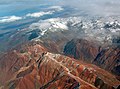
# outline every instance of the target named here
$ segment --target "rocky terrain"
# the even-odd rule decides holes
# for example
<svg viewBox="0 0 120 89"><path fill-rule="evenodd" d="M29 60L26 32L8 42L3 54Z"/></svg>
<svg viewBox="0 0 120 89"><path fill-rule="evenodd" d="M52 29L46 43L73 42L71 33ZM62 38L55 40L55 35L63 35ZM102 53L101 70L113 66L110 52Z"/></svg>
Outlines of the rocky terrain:
<svg viewBox="0 0 120 89"><path fill-rule="evenodd" d="M116 75L118 78L119 79L118 75L119 77L120 75L120 64L119 66L120 62L120 46L118 45L114 45L105 47L98 44L95 44L95 42L91 42L86 40L80 39L74 39L76 40L71 40L71 41L67 43L64 49L64 51L65 55L70 56L71 56L76 59L85 61L91 63L95 64L100 67L115 74L116 74ZM118 43L119 43L119 41L115 41Z"/></svg>
<svg viewBox="0 0 120 89"><path fill-rule="evenodd" d="M47 52L49 51L43 44L36 42L32 42L17 47L16 49L10 51L3 55L0 59L0 71L2 71L0 75L0 83L1 89L119 89L120 81L116 79L116 77L112 74L92 64L88 64L88 63L82 61L76 60L73 58L68 57L61 54L56 54L51 52ZM93 53L91 59L95 57L93 56L96 54ZM92 55L89 53L92 53L91 51L88 51L89 55ZM85 42L86 44L86 41L83 41L83 43Z"/></svg>
<svg viewBox="0 0 120 89"><path fill-rule="evenodd" d="M0 0L0 89L120 89L120 0L36 0Z"/></svg>
<svg viewBox="0 0 120 89"><path fill-rule="evenodd" d="M7 52L1 51L0 56L0 88L3 89L119 89L120 85L120 44L119 46L120 41L119 37L120 31L120 26L119 22L113 18L109 18L105 20L105 18L93 19L87 19L80 17L70 17L66 18L55 18L38 21L40 22L33 23L28 27L0 37L1 41L2 40L0 45L3 45ZM8 37L5 41L3 37Z"/></svg>

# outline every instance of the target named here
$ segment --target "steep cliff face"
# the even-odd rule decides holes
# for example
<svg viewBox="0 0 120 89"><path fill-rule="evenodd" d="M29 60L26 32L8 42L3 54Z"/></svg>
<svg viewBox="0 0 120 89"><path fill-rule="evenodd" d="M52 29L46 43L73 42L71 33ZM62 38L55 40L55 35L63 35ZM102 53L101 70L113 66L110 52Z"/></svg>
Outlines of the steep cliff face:
<svg viewBox="0 0 120 89"><path fill-rule="evenodd" d="M96 56L99 51L99 49L97 48L99 48L95 43L88 41L84 39L74 39L72 40L66 44L64 50L64 54L70 56L74 57L76 59L85 60L89 62L91 62Z"/></svg>
<svg viewBox="0 0 120 89"><path fill-rule="evenodd" d="M23 46L18 50L14 50L2 56L0 62L0 71L2 71L1 75L0 76L0 81L1 85L0 85L2 89L55 89L98 89L114 89L118 87L120 83L115 77L115 76L102 69L101 69L94 65L90 64L83 63L79 61L69 57L59 54L54 54L46 51L48 50L46 49L39 44L35 44L37 43ZM103 73L104 71L104 75Z"/></svg>
<svg viewBox="0 0 120 89"><path fill-rule="evenodd" d="M120 37L114 37L113 42L112 40L113 44L113 45L107 48L102 49L97 55L95 59L93 60L93 64L94 63L99 66L107 70L112 72L112 73L116 74L118 79L120 79L119 77L120 75Z"/></svg>
<svg viewBox="0 0 120 89"><path fill-rule="evenodd" d="M117 75L119 75L120 77L120 69L119 71L120 67L120 64L119 66L120 62L120 48L118 47L114 47L110 48L103 50L97 54L97 55L93 62L97 65L109 71L111 71Z"/></svg>
<svg viewBox="0 0 120 89"><path fill-rule="evenodd" d="M120 62L120 47L118 46L110 46L106 48L103 48L92 42L86 40L80 39L75 39L77 40L72 40L66 44L65 49L64 47L64 51L65 55L71 56L75 58L76 59L77 59L89 62L98 65L96 66L100 66L102 68L108 70L106 71L110 71L115 74L116 74L119 80L119 77L118 76L120 76L120 64L119 66Z"/></svg>

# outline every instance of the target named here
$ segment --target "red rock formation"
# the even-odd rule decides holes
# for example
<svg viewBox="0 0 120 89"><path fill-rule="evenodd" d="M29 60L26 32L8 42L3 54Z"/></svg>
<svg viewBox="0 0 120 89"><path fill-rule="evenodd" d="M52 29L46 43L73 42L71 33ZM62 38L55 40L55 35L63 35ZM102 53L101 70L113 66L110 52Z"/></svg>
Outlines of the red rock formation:
<svg viewBox="0 0 120 89"><path fill-rule="evenodd" d="M38 44L34 44L30 45L20 46L23 47L18 49L20 50L14 50L13 52L9 52L3 56L2 57L0 61L0 71L2 71L2 73L0 76L1 85L3 85L3 89L51 89L55 88L60 89L76 89L74 88L83 89L98 89L96 88L103 89L113 89L119 85L120 83L115 77L115 76L101 69L96 66L88 64L83 63L72 58L64 56L59 54L55 54L47 52L46 53L47 50L43 47ZM103 73L104 71L104 75ZM9 73L9 77L8 75Z"/></svg>
<svg viewBox="0 0 120 89"><path fill-rule="evenodd" d="M35 60L33 59L40 55L47 50L41 46L37 44L33 44L31 45L27 45L23 46L20 48L18 49L20 50L14 50L7 53L3 55L0 59L0 72L1 70L0 79L0 84L3 85L6 81L7 80L11 79L14 75L14 73L18 71L21 67L26 66L29 64L33 63Z"/></svg>
<svg viewBox="0 0 120 89"><path fill-rule="evenodd" d="M110 46L106 48L102 48L95 43L85 40L81 39L75 39L77 40L72 40L66 44L65 49L64 47L64 51L65 55L74 57L76 59L82 60L86 62L93 63L102 68L115 74L115 76L116 74L118 79L119 79L120 73L120 47L118 46Z"/></svg>

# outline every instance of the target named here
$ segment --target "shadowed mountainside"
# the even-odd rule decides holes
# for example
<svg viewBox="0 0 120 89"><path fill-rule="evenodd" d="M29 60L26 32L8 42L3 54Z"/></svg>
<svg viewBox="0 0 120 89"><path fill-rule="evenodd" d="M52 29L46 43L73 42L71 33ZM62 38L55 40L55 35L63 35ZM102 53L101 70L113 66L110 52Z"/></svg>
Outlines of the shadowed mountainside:
<svg viewBox="0 0 120 89"><path fill-rule="evenodd" d="M74 39L76 40L71 40L71 41L67 43L64 49L64 50L65 55L71 56L75 58L75 59L84 60L82 61L87 61L87 62L95 64L100 67L117 75L118 78L119 79L118 75L119 77L120 75L120 64L119 66L120 62L119 60L120 58L120 47L118 46L114 46L102 47L92 42L86 40L80 39Z"/></svg>

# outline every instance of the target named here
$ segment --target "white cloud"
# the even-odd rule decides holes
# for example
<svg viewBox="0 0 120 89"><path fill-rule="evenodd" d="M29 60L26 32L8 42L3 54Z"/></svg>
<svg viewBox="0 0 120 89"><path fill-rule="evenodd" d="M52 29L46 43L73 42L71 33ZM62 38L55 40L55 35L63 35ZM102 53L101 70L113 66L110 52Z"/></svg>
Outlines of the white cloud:
<svg viewBox="0 0 120 89"><path fill-rule="evenodd" d="M119 16L120 14L120 0L62 0L62 4L69 7L69 6L77 9L81 11L83 11L90 16L90 15L94 16L98 16L96 15L101 16L112 16L116 15Z"/></svg>
<svg viewBox="0 0 120 89"><path fill-rule="evenodd" d="M52 7L48 7L49 12L48 10L48 12L39 11L41 12L29 13L25 16L27 17L33 17L37 18L45 15L50 15L57 11L58 11L58 12L63 10L64 9L60 6L50 6Z"/></svg>
<svg viewBox="0 0 120 89"><path fill-rule="evenodd" d="M46 15L50 15L58 11L58 12L64 9L60 6L52 6L48 8L47 7L48 11L45 12L43 11L31 13L25 14L27 15L20 17L12 15L14 16L8 16L0 17L0 23L5 23L8 22L6 23L12 22L23 19L26 19L26 17L32 17L36 18Z"/></svg>
<svg viewBox="0 0 120 89"><path fill-rule="evenodd" d="M23 17L13 16L4 16L6 17L1 17L0 19L0 23L13 22L19 20L23 19L21 18Z"/></svg>
<svg viewBox="0 0 120 89"><path fill-rule="evenodd" d="M36 17L37 18L42 16L45 15L53 14L55 12L53 11L50 11L46 12L42 12L30 13L25 16L30 17Z"/></svg>
<svg viewBox="0 0 120 89"><path fill-rule="evenodd" d="M53 6L49 7L49 9L53 9L57 11L60 11L65 10L60 6Z"/></svg>

